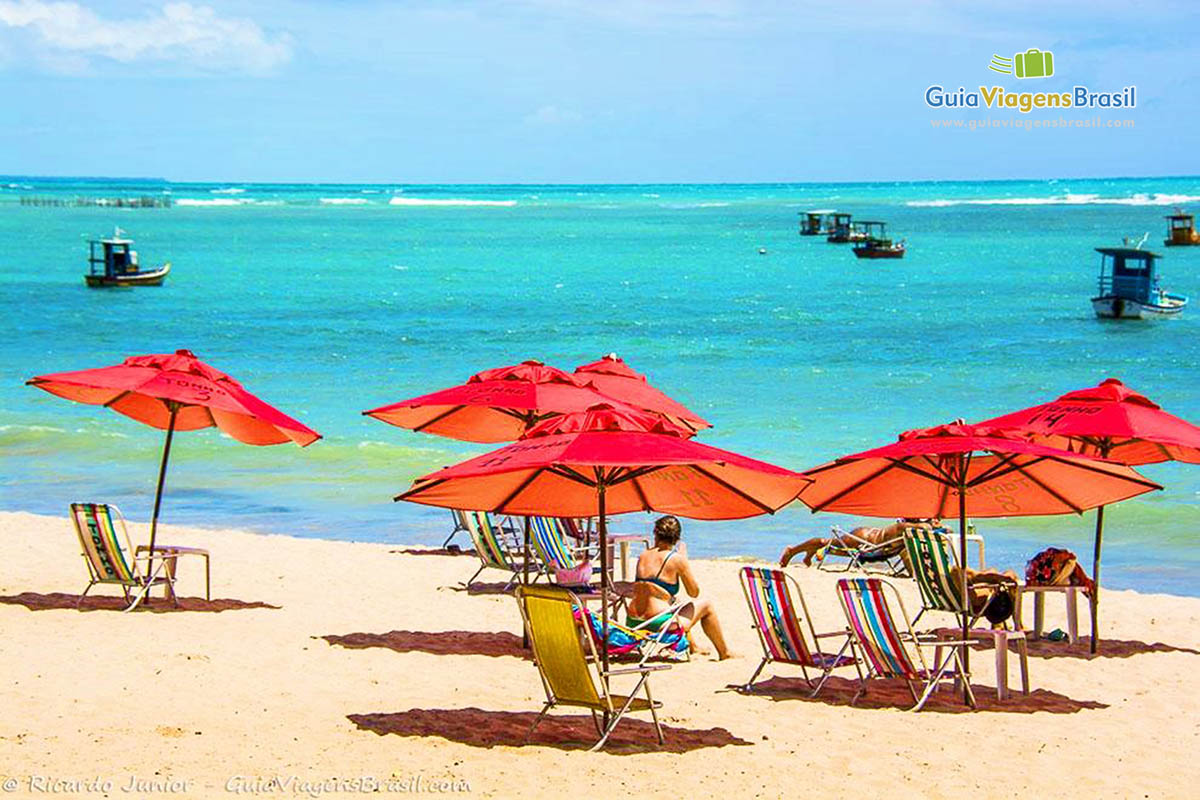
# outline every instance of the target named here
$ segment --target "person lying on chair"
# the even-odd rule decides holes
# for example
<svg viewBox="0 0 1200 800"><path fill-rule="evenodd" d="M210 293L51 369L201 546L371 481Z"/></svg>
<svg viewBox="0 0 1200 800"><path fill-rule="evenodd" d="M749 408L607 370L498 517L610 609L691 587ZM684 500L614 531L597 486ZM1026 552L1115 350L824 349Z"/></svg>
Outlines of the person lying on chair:
<svg viewBox="0 0 1200 800"><path fill-rule="evenodd" d="M900 518L894 523L881 527L864 526L853 529L849 535L872 545L880 545L890 542L901 542L905 528L918 527L934 530L941 527L941 519ZM815 537L784 549L780 559L780 566L785 567L800 553L804 554L804 566L811 566L813 558L823 549L833 544L842 544L838 540L828 537Z"/></svg>

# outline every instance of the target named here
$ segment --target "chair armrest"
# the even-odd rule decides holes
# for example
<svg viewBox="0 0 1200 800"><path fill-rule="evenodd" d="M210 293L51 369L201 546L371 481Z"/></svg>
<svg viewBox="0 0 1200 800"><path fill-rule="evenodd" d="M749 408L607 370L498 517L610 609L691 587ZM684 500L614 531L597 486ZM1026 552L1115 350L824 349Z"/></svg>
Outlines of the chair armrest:
<svg viewBox="0 0 1200 800"><path fill-rule="evenodd" d="M837 636L846 636L850 635L849 629L841 631L834 631L815 634L815 638L819 639Z"/></svg>
<svg viewBox="0 0 1200 800"><path fill-rule="evenodd" d="M186 555L190 554L203 555L209 555L208 549L187 546L167 545L160 545L156 544L153 549L153 552L168 555ZM138 545L135 550L135 554L150 551L151 551L150 545Z"/></svg>
<svg viewBox="0 0 1200 800"><path fill-rule="evenodd" d="M667 670L671 668L672 664L648 664L635 667L612 669L600 673L606 676L612 676L628 674L646 674L650 672Z"/></svg>

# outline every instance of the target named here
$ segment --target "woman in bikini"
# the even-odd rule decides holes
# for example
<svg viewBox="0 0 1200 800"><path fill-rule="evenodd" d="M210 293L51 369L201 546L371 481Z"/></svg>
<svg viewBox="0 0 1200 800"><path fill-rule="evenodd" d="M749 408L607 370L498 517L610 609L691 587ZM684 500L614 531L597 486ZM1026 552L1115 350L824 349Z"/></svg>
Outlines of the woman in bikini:
<svg viewBox="0 0 1200 800"><path fill-rule="evenodd" d="M643 552L638 559L633 594L628 607L627 625L634 627L648 623L649 630L657 630L671 618L673 611L672 607L681 587L694 599L699 595L699 587L686 556L686 547L680 543L681 527L679 520L673 516L664 516L657 520L654 527L654 545ZM688 633L697 622L712 642L721 660L731 657L716 612L708 600L694 600L683 607L677 618L682 629Z"/></svg>

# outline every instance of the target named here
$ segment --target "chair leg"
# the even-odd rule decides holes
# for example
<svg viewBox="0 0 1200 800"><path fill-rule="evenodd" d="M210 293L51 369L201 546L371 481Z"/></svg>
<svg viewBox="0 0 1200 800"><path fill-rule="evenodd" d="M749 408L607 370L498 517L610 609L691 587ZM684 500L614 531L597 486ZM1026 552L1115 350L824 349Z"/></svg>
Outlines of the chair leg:
<svg viewBox="0 0 1200 800"><path fill-rule="evenodd" d="M1068 634L1070 643L1073 644L1078 641L1078 618L1077 595L1078 589L1075 587L1071 587L1066 590Z"/></svg>
<svg viewBox="0 0 1200 800"><path fill-rule="evenodd" d="M614 712L611 720L607 728L604 732L601 738L589 751L594 752L601 749L611 735L617 725L624 715L628 710L636 698L637 693L647 681L647 675L643 675L630 693L625 703L619 710ZM661 734L659 731L660 743L662 743Z"/></svg>
<svg viewBox="0 0 1200 800"><path fill-rule="evenodd" d="M1037 591L1034 597L1034 630L1033 635L1035 639L1040 638L1043 630L1044 618L1045 592Z"/></svg>
<svg viewBox="0 0 1200 800"><path fill-rule="evenodd" d="M761 662L748 681L742 687L747 691L752 692L754 691L753 684L755 680L769 662L769 659L763 658Z"/></svg>
<svg viewBox="0 0 1200 800"><path fill-rule="evenodd" d="M995 653L996 680L997 696L998 700L1007 700L1009 696L1007 679L1008 675L1008 662L1007 631L995 630L993 634Z"/></svg>
<svg viewBox="0 0 1200 800"><path fill-rule="evenodd" d="M144 600L148 602L150 590L154 583L147 581L145 585L138 591L130 605L126 607L122 612L125 613L132 611Z"/></svg>
<svg viewBox="0 0 1200 800"><path fill-rule="evenodd" d="M76 610L80 609L83 601L86 596L90 590L95 584L97 582L91 581L82 593L78 599L76 603Z"/></svg>
<svg viewBox="0 0 1200 800"><path fill-rule="evenodd" d="M525 743L528 743L534 731L552 707L553 703L548 701L535 719L532 725L526 735L525 739Z"/></svg>
<svg viewBox="0 0 1200 800"><path fill-rule="evenodd" d="M1030 694L1027 652L1027 644L1023 636L1017 642L1022 683L1023 694L1028 695Z"/></svg>
<svg viewBox="0 0 1200 800"><path fill-rule="evenodd" d="M657 715L654 702L651 694L648 679L644 684L646 696L648 701L653 722L656 732L659 744L665 744L665 739Z"/></svg>

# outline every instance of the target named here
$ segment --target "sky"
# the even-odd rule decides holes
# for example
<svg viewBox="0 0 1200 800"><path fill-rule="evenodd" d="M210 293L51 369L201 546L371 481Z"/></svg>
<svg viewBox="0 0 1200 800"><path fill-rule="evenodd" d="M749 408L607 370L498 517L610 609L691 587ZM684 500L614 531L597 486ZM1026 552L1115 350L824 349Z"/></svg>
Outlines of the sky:
<svg viewBox="0 0 1200 800"><path fill-rule="evenodd" d="M485 0L172 2L0 0L0 175L154 176L180 181L447 183L595 183L958 180L1200 174L1196 131L1200 107L1192 101L1200 80L1200 4L1189 2L956 2L754 2L735 0ZM1138 89L1136 109L1000 111L928 108L924 92L934 83L951 90L996 85L1013 92ZM1133 128L934 128L932 120L1049 120L1058 118L1131 120ZM1032 48L1054 52L1055 75L1044 79L1020 79L988 70L993 54L1008 57Z"/></svg>

